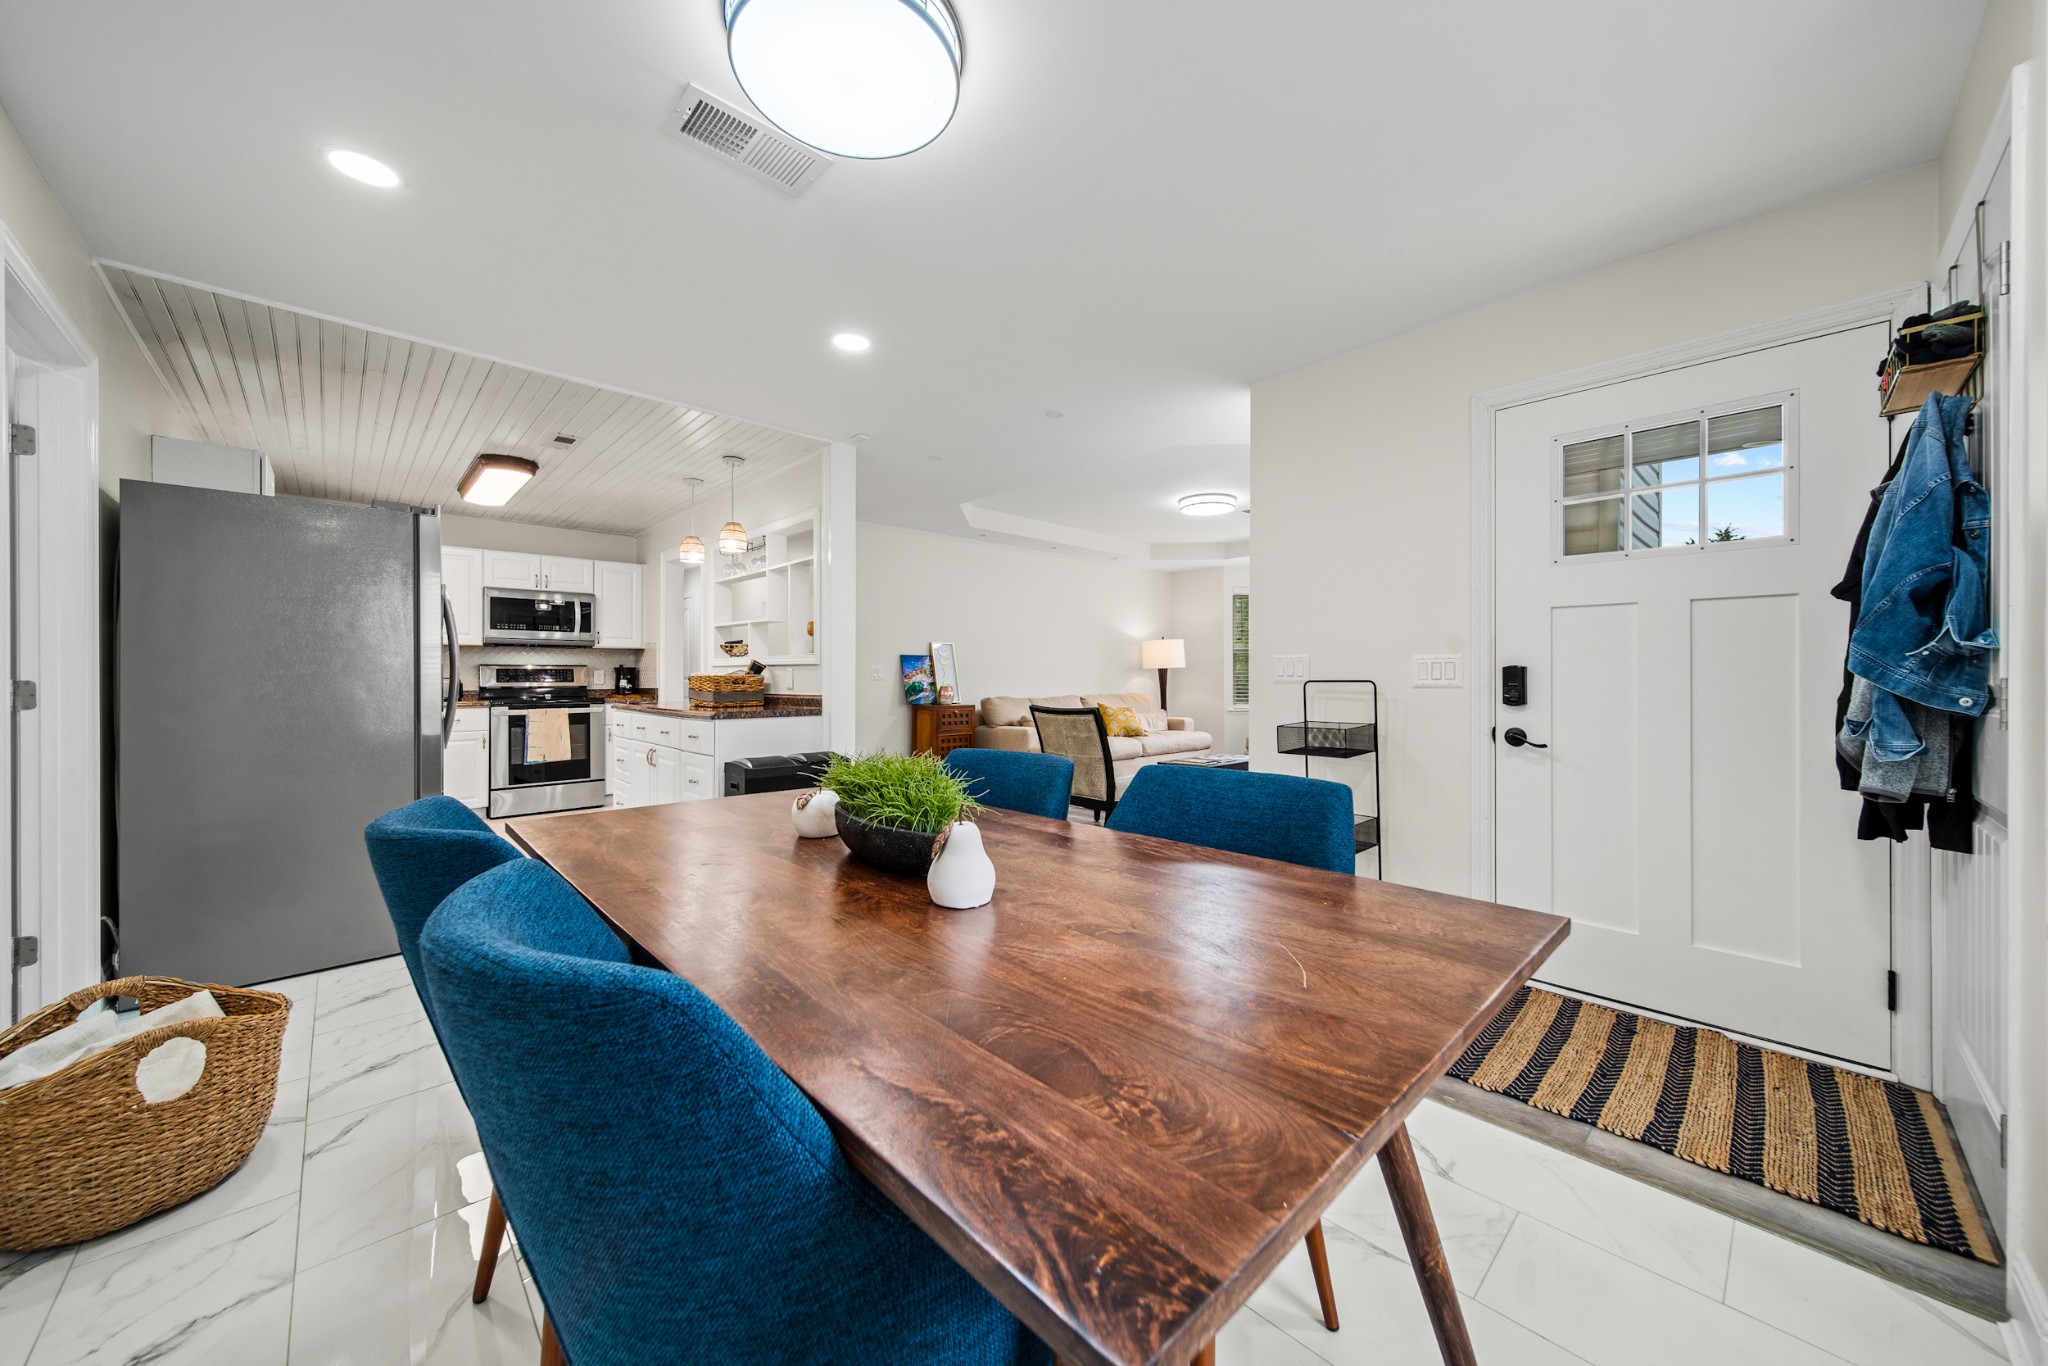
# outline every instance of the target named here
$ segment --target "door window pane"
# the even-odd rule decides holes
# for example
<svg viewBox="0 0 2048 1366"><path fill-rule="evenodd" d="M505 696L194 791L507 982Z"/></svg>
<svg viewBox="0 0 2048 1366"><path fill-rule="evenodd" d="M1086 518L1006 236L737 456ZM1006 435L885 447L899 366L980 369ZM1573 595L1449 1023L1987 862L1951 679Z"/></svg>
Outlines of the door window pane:
<svg viewBox="0 0 2048 1366"><path fill-rule="evenodd" d="M1707 486L1707 540L1711 542L1763 539L1785 535L1784 502L1784 472L1776 472L1758 476L1712 481Z"/></svg>
<svg viewBox="0 0 2048 1366"><path fill-rule="evenodd" d="M1620 434L1566 445L1563 449L1563 492L1566 497L1620 490L1623 486L1622 470L1625 457L1625 438Z"/></svg>
<svg viewBox="0 0 2048 1366"><path fill-rule="evenodd" d="M1782 467L1784 463L1782 408L1773 407L1714 417L1708 423L1708 461L1710 478L1742 475L1755 471Z"/></svg>
<svg viewBox="0 0 2048 1366"><path fill-rule="evenodd" d="M1631 548L1647 549L1696 544L1698 539L1699 488L1694 484L1636 494L1632 501L1631 524Z"/></svg>
<svg viewBox="0 0 2048 1366"><path fill-rule="evenodd" d="M1614 552L1623 549L1622 518L1624 498L1611 498L1565 506L1563 544L1566 556Z"/></svg>
<svg viewBox="0 0 2048 1366"><path fill-rule="evenodd" d="M1633 483L1638 487L1696 481L1700 478L1699 467L1701 427L1696 420L1636 433L1633 439Z"/></svg>

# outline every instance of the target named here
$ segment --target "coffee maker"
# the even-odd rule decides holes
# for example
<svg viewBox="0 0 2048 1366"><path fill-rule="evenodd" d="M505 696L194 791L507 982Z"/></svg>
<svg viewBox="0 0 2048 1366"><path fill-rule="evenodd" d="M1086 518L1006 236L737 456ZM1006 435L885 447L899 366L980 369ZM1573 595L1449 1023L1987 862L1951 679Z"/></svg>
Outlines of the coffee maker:
<svg viewBox="0 0 2048 1366"><path fill-rule="evenodd" d="M633 694L639 691L639 670L637 666L617 666L614 671L614 692L620 694Z"/></svg>

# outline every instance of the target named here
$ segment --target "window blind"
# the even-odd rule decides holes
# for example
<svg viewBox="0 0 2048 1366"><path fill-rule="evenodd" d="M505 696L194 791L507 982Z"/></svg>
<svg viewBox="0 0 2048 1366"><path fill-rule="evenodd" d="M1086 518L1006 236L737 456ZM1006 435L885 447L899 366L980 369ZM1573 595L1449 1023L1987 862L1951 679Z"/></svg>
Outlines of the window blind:
<svg viewBox="0 0 2048 1366"><path fill-rule="evenodd" d="M1232 706L1249 706L1249 594L1239 593L1231 597L1231 628Z"/></svg>

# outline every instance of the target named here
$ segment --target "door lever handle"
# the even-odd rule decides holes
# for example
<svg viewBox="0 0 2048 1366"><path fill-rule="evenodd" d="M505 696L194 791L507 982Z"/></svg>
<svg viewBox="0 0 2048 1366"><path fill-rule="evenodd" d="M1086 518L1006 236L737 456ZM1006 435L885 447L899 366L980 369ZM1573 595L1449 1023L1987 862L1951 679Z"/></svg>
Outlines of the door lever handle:
<svg viewBox="0 0 2048 1366"><path fill-rule="evenodd" d="M1547 749L1549 745L1530 740L1523 729L1519 727L1512 727L1504 732L1503 738L1510 747L1528 747L1542 749Z"/></svg>

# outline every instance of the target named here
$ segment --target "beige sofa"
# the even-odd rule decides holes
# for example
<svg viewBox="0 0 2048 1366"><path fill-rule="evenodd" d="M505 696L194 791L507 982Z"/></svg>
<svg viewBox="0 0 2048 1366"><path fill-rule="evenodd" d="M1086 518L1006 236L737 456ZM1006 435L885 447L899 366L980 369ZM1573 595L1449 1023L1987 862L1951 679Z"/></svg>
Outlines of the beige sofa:
<svg viewBox="0 0 2048 1366"><path fill-rule="evenodd" d="M1119 793L1138 768L1165 758L1190 757L1211 751L1211 734L1193 729L1190 718L1165 715L1152 694L1141 693L1033 697L994 696L981 699L975 742L977 748L1037 751L1040 743L1029 710L1032 705L1052 707L1117 706L1132 708L1147 729L1143 737L1110 737L1108 742Z"/></svg>

